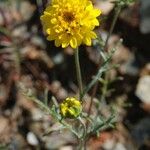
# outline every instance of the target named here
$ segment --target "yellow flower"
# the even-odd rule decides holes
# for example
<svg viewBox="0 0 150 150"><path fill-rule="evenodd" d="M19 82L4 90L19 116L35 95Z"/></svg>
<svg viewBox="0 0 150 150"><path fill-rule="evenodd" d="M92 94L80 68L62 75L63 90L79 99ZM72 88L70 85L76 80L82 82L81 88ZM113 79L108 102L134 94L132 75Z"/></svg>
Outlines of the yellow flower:
<svg viewBox="0 0 150 150"><path fill-rule="evenodd" d="M51 41L51 40L55 40L55 44L58 48L58 46L62 46L62 48L64 48L70 45L72 48L76 48L78 46L83 43L89 46L91 45L91 39L95 39L97 37L94 31L92 30L96 27L94 26L99 26L99 22L96 17L98 17L101 13L102 12L98 9L94 8L92 2L89 0L52 0L51 4L48 6L41 17L41 19L43 26L44 31L46 32L48 36L47 39Z"/></svg>
<svg viewBox="0 0 150 150"><path fill-rule="evenodd" d="M66 98L61 104L60 107L60 112L62 116L62 117L67 118L74 118L78 117L82 110L82 106L80 101L75 98L71 97Z"/></svg>

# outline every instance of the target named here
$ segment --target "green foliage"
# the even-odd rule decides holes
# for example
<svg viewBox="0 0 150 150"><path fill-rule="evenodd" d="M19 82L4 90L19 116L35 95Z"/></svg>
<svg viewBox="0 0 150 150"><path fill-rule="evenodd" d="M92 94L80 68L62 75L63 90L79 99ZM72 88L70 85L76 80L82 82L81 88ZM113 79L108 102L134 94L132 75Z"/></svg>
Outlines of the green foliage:
<svg viewBox="0 0 150 150"><path fill-rule="evenodd" d="M0 144L0 150L8 150L8 145Z"/></svg>
<svg viewBox="0 0 150 150"><path fill-rule="evenodd" d="M136 1L137 0L118 0L113 2L116 4L122 6L122 7L130 4Z"/></svg>

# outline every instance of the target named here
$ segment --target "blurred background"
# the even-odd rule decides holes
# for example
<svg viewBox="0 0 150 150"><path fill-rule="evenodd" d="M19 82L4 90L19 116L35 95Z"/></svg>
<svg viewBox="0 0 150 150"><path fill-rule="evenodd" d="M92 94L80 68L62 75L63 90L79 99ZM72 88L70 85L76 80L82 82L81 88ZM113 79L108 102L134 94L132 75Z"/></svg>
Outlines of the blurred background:
<svg viewBox="0 0 150 150"><path fill-rule="evenodd" d="M47 115L34 103L26 98L22 93L18 85L21 84L31 90L39 100L43 101L48 90L48 99L50 104L51 96L55 96L60 102L69 95L76 95L78 90L75 72L73 51L70 47L63 49L54 47L54 42L47 41L45 35L43 34L42 27L40 20L40 16L49 1L47 0L0 0L0 149L21 150L39 149L46 150L72 150L77 143L72 135L67 130L65 133L57 132L53 132L45 136L43 136L47 131L57 127L57 123L54 122L51 117ZM93 136L87 144L87 149L92 150L150 150L150 51L150 0L136 0L134 3L122 9L113 32L108 42L108 50L113 48L118 40L123 38L123 42L118 47L112 59L112 63L119 64L118 69L112 69L109 73L108 79L112 81L108 88L115 89L106 95L107 106L112 104L116 106L117 116L117 121L115 129L108 129L102 132L99 137ZM84 85L90 82L92 77L97 71L100 57L98 48L93 40L93 47L80 46L80 53L81 67ZM96 7L102 9L102 15L100 18L100 26L95 30L104 41L107 37L114 13L114 4L109 0L92 0ZM98 99L101 94L101 86L100 84L94 99ZM87 106L90 99L91 91L86 96ZM104 109L102 113L107 116L110 112Z"/></svg>

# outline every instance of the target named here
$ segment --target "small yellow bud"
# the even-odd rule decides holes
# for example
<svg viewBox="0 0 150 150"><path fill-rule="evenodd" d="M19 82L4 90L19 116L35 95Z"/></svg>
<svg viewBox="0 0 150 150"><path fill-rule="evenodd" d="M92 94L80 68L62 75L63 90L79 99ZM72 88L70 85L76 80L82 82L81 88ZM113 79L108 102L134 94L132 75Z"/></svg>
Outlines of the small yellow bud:
<svg viewBox="0 0 150 150"><path fill-rule="evenodd" d="M62 116L62 117L67 118L75 118L79 116L82 110L82 106L80 101L75 98L71 97L66 98L61 104L60 107L60 112Z"/></svg>

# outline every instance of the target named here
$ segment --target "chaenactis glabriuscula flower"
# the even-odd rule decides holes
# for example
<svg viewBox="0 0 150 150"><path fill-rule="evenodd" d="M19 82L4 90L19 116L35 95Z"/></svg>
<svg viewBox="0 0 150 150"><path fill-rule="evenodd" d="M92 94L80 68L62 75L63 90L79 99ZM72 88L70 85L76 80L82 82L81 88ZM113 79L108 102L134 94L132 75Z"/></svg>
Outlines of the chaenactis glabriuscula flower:
<svg viewBox="0 0 150 150"><path fill-rule="evenodd" d="M82 106L80 101L73 97L69 97L65 99L60 105L60 112L63 118L75 118L79 116L82 110Z"/></svg>
<svg viewBox="0 0 150 150"><path fill-rule="evenodd" d="M88 46L91 46L91 40L96 38L97 36L94 31L93 31L96 26L99 26L99 22L97 18L101 13L101 11L100 10L95 8L90 0L52 0L50 5L48 5L43 14L41 17L42 24L44 30L48 36L47 39L51 41L51 40L55 40L55 44L57 47L62 46L62 48L65 48L70 45L71 47L75 49L76 48L83 43L84 44Z"/></svg>

